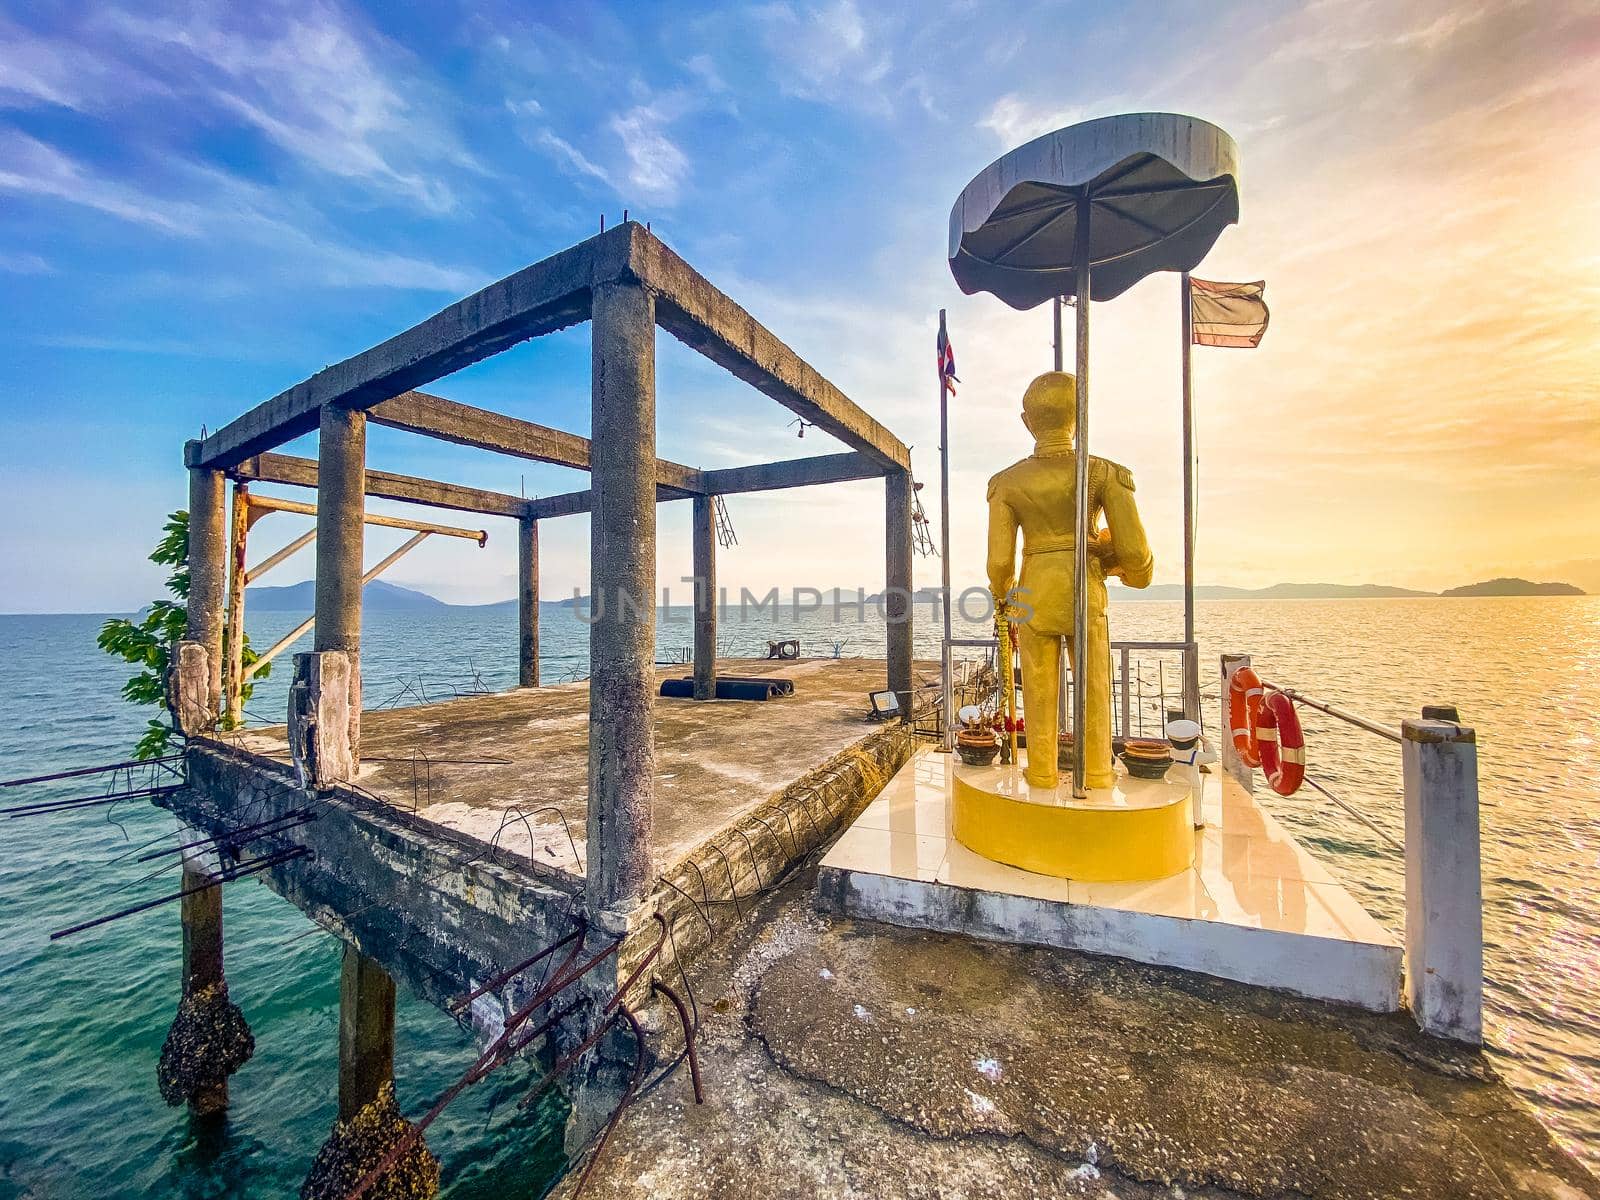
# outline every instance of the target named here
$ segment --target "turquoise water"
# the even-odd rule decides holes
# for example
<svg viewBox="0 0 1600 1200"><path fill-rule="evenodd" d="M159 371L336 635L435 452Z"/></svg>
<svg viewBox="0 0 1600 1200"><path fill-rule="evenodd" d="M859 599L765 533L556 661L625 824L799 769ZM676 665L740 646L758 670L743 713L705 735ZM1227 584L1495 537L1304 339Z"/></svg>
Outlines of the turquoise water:
<svg viewBox="0 0 1600 1200"><path fill-rule="evenodd" d="M158 1098L153 1067L176 1000L179 947L176 909L165 907L56 944L48 931L175 888L175 870L140 884L143 867L108 859L171 828L171 818L135 803L117 806L115 825L103 811L1 823L0 909L5 920L0 979L0 1200L89 1196L276 1197L294 1193L335 1111L338 944L260 884L230 884L225 915L229 988L256 1032L257 1055L234 1079L227 1126L204 1135ZM1251 651L1263 675L1393 724L1429 702L1454 701L1479 732L1483 802L1489 1035L1498 1064L1561 1139L1600 1167L1600 814L1595 810L1592 760L1600 750L1600 598L1224 602L1201 605L1199 634L1208 676L1220 650ZM14 777L122 757L149 716L116 697L126 670L94 649L98 616L0 616L2 777ZM513 612L459 609L427 614L369 613L363 638L368 704L512 685L516 661ZM465 1094L429 1132L450 1198L540 1194L562 1162L559 1106L521 1115L508 1101L529 1077L516 1072ZM1403 913L1401 860L1367 829L1308 792L1271 806L1381 920L1398 929ZM1310 773L1398 836L1401 828L1398 748L1305 711ZM403 996L397 1020L398 1091L405 1111L417 1114L475 1055L473 1039L430 1006ZM769 636L799 634L809 652L881 655L882 627L821 613L724 619L724 652L759 652ZM565 612L545 615L542 670L547 681L585 670L587 629ZM1113 608L1114 637L1172 639L1181 627L1175 606L1130 604ZM264 720L282 720L285 679L266 680L248 708ZM292 614L261 614L249 623L258 646L297 623ZM689 643L688 624L672 621L659 632L663 653ZM919 654L934 655L937 632L928 620L919 627ZM1152 701L1163 685L1152 667L1146 681Z"/></svg>

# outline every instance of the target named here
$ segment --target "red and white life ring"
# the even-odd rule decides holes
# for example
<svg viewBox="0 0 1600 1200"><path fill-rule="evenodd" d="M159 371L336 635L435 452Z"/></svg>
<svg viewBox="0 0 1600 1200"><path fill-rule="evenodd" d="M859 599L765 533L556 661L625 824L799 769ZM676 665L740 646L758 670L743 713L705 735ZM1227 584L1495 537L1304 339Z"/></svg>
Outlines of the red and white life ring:
<svg viewBox="0 0 1600 1200"><path fill-rule="evenodd" d="M1229 676L1229 706L1231 735L1235 751L1244 763L1253 768L1261 766L1261 758L1258 750L1256 730L1262 707L1263 684L1250 666L1240 665Z"/></svg>
<svg viewBox="0 0 1600 1200"><path fill-rule="evenodd" d="M1297 713L1289 697L1275 690L1266 696L1260 710L1254 730L1262 770L1274 791L1283 797L1295 794L1305 777L1305 741Z"/></svg>

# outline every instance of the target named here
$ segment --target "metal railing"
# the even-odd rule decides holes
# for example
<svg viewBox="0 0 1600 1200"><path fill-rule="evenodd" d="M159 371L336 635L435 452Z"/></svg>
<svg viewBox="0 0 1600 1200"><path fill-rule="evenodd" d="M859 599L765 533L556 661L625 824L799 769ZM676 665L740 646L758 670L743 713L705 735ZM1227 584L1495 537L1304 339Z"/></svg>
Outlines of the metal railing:
<svg viewBox="0 0 1600 1200"><path fill-rule="evenodd" d="M1114 733L1120 737L1143 736L1147 717L1154 730L1161 731L1172 714L1179 712L1205 725L1197 682L1198 646L1194 642L1147 640L1113 640L1109 646L1116 668L1111 678ZM945 716L946 730L953 730L957 723L955 715L966 703L983 703L996 697L1000 676L996 665L997 638L949 638L943 645L943 669L952 682L950 701ZM964 649L982 649L992 680L976 694L955 678L960 662L953 652ZM1064 657L1061 688L1063 700L1070 692L1073 670ZM1136 656L1141 652L1178 655L1175 671L1165 658ZM1062 729L1068 727L1063 712Z"/></svg>

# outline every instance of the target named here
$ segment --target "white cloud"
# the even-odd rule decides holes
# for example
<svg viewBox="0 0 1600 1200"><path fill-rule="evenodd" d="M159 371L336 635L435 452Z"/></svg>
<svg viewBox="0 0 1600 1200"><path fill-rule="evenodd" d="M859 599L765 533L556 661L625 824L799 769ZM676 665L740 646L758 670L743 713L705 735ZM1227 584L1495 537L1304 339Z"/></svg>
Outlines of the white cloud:
<svg viewBox="0 0 1600 1200"><path fill-rule="evenodd" d="M185 202L162 202L87 171L81 165L46 144L15 130L0 129L0 191L57 199L179 236L193 236L196 231L186 218L189 207Z"/></svg>
<svg viewBox="0 0 1600 1200"><path fill-rule="evenodd" d="M20 253L0 253L0 271L20 275L51 275L56 273L55 266L38 254L22 252Z"/></svg>
<svg viewBox="0 0 1600 1200"><path fill-rule="evenodd" d="M169 72L216 105L250 125L297 160L326 174L363 183L380 192L402 197L433 213L451 210L457 201L445 175L463 169L482 170L436 111L426 106L434 92L426 79L397 47L358 27L330 5L312 4L303 10L255 23L222 20L239 10L201 8L173 21L116 12L104 22L142 61L147 75ZM190 60L175 69L174 51Z"/></svg>
<svg viewBox="0 0 1600 1200"><path fill-rule="evenodd" d="M676 200L690 169L689 160L679 146L667 136L666 129L670 119L662 104L653 103L639 105L611 119L610 128L621 140L629 163L628 182L644 199L669 204Z"/></svg>
<svg viewBox="0 0 1600 1200"><path fill-rule="evenodd" d="M832 0L823 4L799 7L788 3L772 4L756 12L765 48L775 61L775 82L782 91L800 97L888 112L890 104L880 88L893 63L890 53L876 49L875 42L854 0Z"/></svg>

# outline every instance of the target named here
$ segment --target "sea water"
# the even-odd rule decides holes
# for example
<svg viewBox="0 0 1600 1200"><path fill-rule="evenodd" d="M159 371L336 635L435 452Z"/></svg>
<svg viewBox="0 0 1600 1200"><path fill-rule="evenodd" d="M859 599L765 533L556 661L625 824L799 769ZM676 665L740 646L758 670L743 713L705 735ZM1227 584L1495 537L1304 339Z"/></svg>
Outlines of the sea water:
<svg viewBox="0 0 1600 1200"><path fill-rule="evenodd" d="M256 882L230 884L225 903L227 978L256 1035L257 1054L233 1079L233 1104L222 1127L192 1125L183 1110L165 1107L155 1085L155 1061L177 998L179 946L176 906L165 906L55 944L49 931L177 888L177 871L110 859L171 829L171 817L138 802L0 825L0 1198L105 1196L276 1197L294 1193L335 1115L339 943ZM1562 1142L1600 1168L1600 813L1594 802L1600 739L1600 598L1420 599L1202 602L1198 633L1212 730L1219 653L1250 652L1261 675L1393 726L1428 703L1454 703L1478 733L1483 835L1488 1043L1494 1060ZM117 698L128 669L94 647L103 616L0 616L0 778L122 758L151 714ZM407 704L515 683L515 610L446 608L430 612L367 613L362 644L367 705ZM520 1065L498 1073L454 1103L428 1133L450 1198L540 1194L563 1169L560 1099L526 1112L514 1102L533 1074ZM1404 912L1402 856L1361 822L1309 790L1264 802L1383 923L1400 932ZM1308 772L1398 841L1403 830L1398 746L1305 708ZM763 654L769 639L798 636L805 654L882 656L885 641L875 608L727 612L719 636L723 654ZM431 1006L402 995L397 1016L397 1087L403 1108L414 1116L463 1071L477 1051L472 1037ZM541 670L547 683L586 674L588 630L569 609L547 605L541 621ZM1181 636L1181 614L1174 605L1129 603L1112 606L1113 637L1171 641ZM287 665L260 685L248 709L262 723L283 719ZM664 658L690 643L690 625L680 611L659 623L658 648ZM297 624L298 614L260 613L248 625L257 647ZM1177 673L1171 669L1144 678L1152 731L1162 692L1176 703ZM936 658L938 629L929 605L916 607L918 657ZM958 635L985 636L986 628L958 620Z"/></svg>

